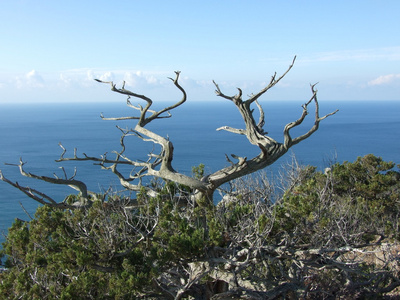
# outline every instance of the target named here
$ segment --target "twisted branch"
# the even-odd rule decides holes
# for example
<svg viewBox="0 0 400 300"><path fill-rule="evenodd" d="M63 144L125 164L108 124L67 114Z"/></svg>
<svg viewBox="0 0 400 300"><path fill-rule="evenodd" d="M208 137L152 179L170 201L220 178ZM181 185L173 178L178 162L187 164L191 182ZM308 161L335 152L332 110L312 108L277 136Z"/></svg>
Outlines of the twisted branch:
<svg viewBox="0 0 400 300"><path fill-rule="evenodd" d="M290 147L306 139L318 129L320 121L336 113L338 110L319 118L319 107L317 99L317 90L314 89L315 84L311 86L312 92L312 96L308 102L303 105L303 111L301 117L297 120L286 125L284 129L284 144L280 143L265 135L268 133L264 131L265 119L265 114L263 109L257 99L278 83L292 68L296 58L295 56L292 63L284 73L278 79L276 72L272 77L268 85L256 94L251 94L247 100L242 100L242 90L238 88L239 93L233 96L228 96L222 92L218 84L214 80L213 82L216 88L215 92L217 96L232 101L238 109L245 123L245 129L238 129L227 126L217 127L217 131L222 130L241 135L245 135L250 143L259 147L261 151L259 155L246 161L240 160L235 164L228 160L232 165L210 175L209 179L214 185L218 186L229 181L265 168L273 163L287 152ZM314 126L304 134L293 139L289 133L290 129L299 125L303 122L308 113L307 108L311 102L314 102L316 107ZM253 115L254 110L250 107L254 101L259 111L259 118L257 123Z"/></svg>
<svg viewBox="0 0 400 300"><path fill-rule="evenodd" d="M26 172L23 167L26 163L20 159L20 163L18 165L12 164L6 164L9 165L18 166L21 175L26 177L35 179L43 181L49 183L62 185L66 185L80 192L80 199L79 203L75 203L73 206L69 205L64 202L59 203L49 196L35 189L28 187L21 186L18 182L13 182L5 177L0 169L0 180L1 180L11 185L21 191L29 197L40 203L44 205L49 205L55 207L70 208L81 207L85 205L90 205L92 201L90 200L88 194L95 194L87 191L86 184L81 181L73 179L76 173L69 179L67 177L64 179L55 176L55 178L44 176L37 175L29 172ZM65 176L66 174L64 169Z"/></svg>

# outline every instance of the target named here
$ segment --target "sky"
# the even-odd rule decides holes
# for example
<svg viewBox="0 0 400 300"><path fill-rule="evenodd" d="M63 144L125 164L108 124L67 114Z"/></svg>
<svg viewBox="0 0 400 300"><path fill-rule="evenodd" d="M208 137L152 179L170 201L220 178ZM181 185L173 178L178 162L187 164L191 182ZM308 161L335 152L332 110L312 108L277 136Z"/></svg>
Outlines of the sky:
<svg viewBox="0 0 400 300"><path fill-rule="evenodd" d="M187 92L189 101L223 101L215 96L212 80L216 81L225 94L234 95L240 87L245 95L258 92L267 84L274 73L283 74L296 55L295 65L284 79L262 98L270 100L306 100L311 96L310 85L318 82L319 99L342 101L365 100L400 100L400 1L340 0L332 1L310 0L275 1L263 0L178 1L174 0L144 1L92 1L0 0L0 103L83 102L97 102L114 101L122 96L109 91L109 87L96 82L95 78L115 82L118 86L125 80L126 88L149 97L156 101L180 100L181 95L168 78L175 76L174 71L181 71L180 82Z"/></svg>

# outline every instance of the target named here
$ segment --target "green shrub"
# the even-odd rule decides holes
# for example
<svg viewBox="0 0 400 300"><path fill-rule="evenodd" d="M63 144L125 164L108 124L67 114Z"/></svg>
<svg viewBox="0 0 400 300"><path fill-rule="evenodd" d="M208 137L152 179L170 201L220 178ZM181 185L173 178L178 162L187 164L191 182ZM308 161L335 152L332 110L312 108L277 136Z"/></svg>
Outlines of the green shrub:
<svg viewBox="0 0 400 300"><path fill-rule="evenodd" d="M289 292L300 297L299 291L303 291L304 298L313 299L328 295L361 295L367 291L372 293L396 283L397 275L387 266L381 269L374 265L362 263L349 263L344 270L341 266L344 250L331 250L330 254L322 249L339 249L344 246L357 246L376 241L379 237L394 241L399 239L400 191L400 175L394 164L369 154L352 163L334 164L326 175L311 167L302 168L294 185L287 189L281 199L274 204L266 197L242 191L236 191L233 198L214 206L189 203L183 207L175 195L191 193L184 187L168 181L159 186L160 195L152 198L143 191L139 193L136 206L127 208L122 197L110 196L106 202L95 200L90 208L65 210L44 206L38 208L34 219L28 222L17 219L10 228L2 252L8 270L0 274L0 295L5 299L131 299L166 296L165 291L177 294L184 285L188 290L180 296L188 297L200 293L207 294L210 286L217 283L216 274L225 274L226 278L234 278L237 284L244 282L266 297L285 284L291 284L294 288ZM205 274L196 274L191 264L197 265ZM201 176L204 167L200 167L193 172ZM320 249L320 252L307 253L308 249Z"/></svg>

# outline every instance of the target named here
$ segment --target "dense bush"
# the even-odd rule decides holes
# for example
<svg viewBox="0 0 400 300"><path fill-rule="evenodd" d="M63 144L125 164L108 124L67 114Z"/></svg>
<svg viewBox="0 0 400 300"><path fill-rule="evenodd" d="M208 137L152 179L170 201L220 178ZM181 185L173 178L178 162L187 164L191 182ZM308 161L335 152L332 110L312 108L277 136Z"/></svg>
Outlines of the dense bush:
<svg viewBox="0 0 400 300"><path fill-rule="evenodd" d="M386 162L372 155L358 158L354 163L345 162L341 164L336 164L326 170L325 174L315 171L315 167L308 167L301 170L301 183L287 190L282 200L275 208L277 212L275 230L289 232L298 231L308 234L300 238L302 243L309 244L315 247L324 245L335 246L340 246L348 244L358 244L362 242L369 242L374 238L382 237L398 239L399 229L400 197L400 174L394 170L395 164L391 162Z"/></svg>
<svg viewBox="0 0 400 300"><path fill-rule="evenodd" d="M104 201L95 201L91 207L85 209L65 210L43 206L38 209L32 221L16 220L10 229L3 247L7 270L0 275L0 297L7 299L99 299L176 298L217 299L246 297L250 299L298 298L321 299L378 297L393 292L400 285L398 257L400 198L400 174L393 164L371 155L359 158L353 163L334 164L324 174L313 167L292 168L284 193L275 202L274 185L263 176L243 178L233 183L231 192L217 206L190 201L190 189L170 182L164 183L159 196L152 198L143 193L134 201L114 194ZM201 166L193 170L198 174L203 170ZM182 198L187 200L182 206Z"/></svg>

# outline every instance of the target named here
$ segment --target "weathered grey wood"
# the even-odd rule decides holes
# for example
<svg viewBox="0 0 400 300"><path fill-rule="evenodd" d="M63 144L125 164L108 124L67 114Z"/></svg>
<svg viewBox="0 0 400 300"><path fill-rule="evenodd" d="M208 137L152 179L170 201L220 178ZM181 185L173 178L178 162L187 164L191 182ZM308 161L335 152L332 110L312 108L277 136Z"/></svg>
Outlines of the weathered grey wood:
<svg viewBox="0 0 400 300"><path fill-rule="evenodd" d="M223 93L217 83L213 81L216 88L216 95L232 102L238 109L244 122L244 128L240 129L224 126L216 129L241 135L245 135L250 143L260 149L260 153L253 158L241 157L232 154L233 161L226 156L231 165L201 178L194 178L178 172L172 167L174 150L173 144L170 140L146 128L146 125L156 120L171 117L171 111L185 103L187 99L186 92L179 83L180 71L175 71L175 78L169 78L182 94L182 98L174 104L157 111L150 109L154 101L146 96L135 93L125 88L125 81L120 89L112 82L107 82L96 79L98 82L110 84L111 90L127 96L127 105L137 111L138 115L126 117L107 118L101 115L104 120L134 120L137 124L131 129L118 128L122 131L120 142L121 150L113 152L114 158L110 158L110 154L105 154L98 157L92 157L83 153L83 157L78 157L75 148L73 157L65 157L66 149L60 144L63 151L58 161L92 161L104 168L109 170L117 176L122 186L132 191L144 191L150 196L154 196L158 193L150 187L142 184L143 177L157 177L190 187L195 191L194 195L197 200L205 199L212 203L213 195L218 188L225 183L260 170L272 164L285 154L289 148L308 138L318 129L320 121L336 113L337 110L322 117L319 116L319 107L315 85L311 85L312 97L303 105L301 116L296 120L287 124L283 130L283 143L278 142L267 135L263 128L265 124L265 113L259 101L260 97L279 82L292 69L296 56L292 63L284 73L278 78L276 72L272 77L268 85L256 94L251 94L247 100L243 100L242 90L238 87L238 94L230 96ZM156 144L161 147L160 153L149 153L147 161L141 161L130 158L126 155L125 139L131 136L136 136L144 141ZM20 173L24 176L31 177L51 183L68 185L79 190L82 198L87 200L89 194L85 184L72 179L50 178L31 174L24 171L21 162ZM293 138L290 133L291 129L301 124L308 114L308 108L313 102L315 106L315 117L314 124L305 134ZM130 165L133 169L129 177L124 176L118 169L118 165ZM130 102L131 97L139 99L145 102L145 106L139 105L135 106ZM254 110L251 106L254 102L259 112L259 118L257 122L253 114ZM2 175L2 180L7 182Z"/></svg>

